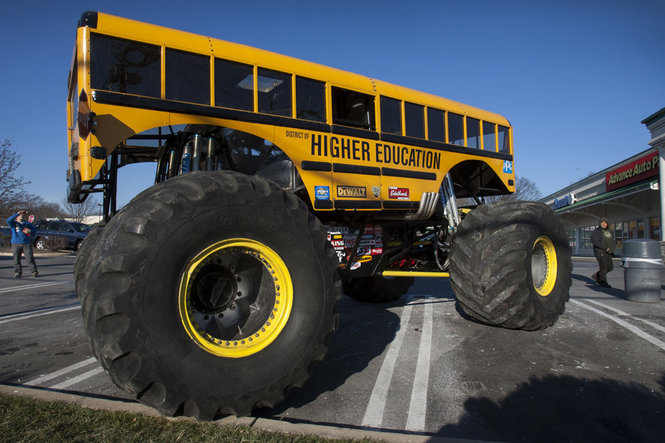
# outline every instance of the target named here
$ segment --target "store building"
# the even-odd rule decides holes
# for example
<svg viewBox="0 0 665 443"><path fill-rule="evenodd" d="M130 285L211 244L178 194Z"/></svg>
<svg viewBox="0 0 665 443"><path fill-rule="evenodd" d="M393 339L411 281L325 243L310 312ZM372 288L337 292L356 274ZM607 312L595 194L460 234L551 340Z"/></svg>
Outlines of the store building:
<svg viewBox="0 0 665 443"><path fill-rule="evenodd" d="M623 242L630 239L645 238L663 241L661 224L664 217L665 173L665 162L665 108L641 121L651 133L650 148L636 154L616 164L606 168L541 199L541 201L551 206L564 221L568 229L570 245L574 255L592 256L591 234L601 219L606 219L615 238L617 256L622 253Z"/></svg>

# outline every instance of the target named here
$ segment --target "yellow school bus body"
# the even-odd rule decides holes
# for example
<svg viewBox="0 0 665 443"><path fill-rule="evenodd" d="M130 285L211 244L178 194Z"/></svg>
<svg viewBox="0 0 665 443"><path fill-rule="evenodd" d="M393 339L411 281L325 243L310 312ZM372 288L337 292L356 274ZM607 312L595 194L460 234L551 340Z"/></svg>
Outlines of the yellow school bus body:
<svg viewBox="0 0 665 443"><path fill-rule="evenodd" d="M107 158L92 157L91 148L102 146L108 155L129 137L157 127L193 124L230 128L251 134L271 142L284 151L297 168L314 208L321 210L346 209L415 209L423 192L437 192L444 177L458 165L469 161L484 165L484 170L491 170L502 186L501 193L514 192L514 174L512 166L512 130L508 121L502 116L450 100L355 74L263 50L101 13L94 13L94 21L79 24L72 73L77 78L71 82L68 106L68 125L70 200L73 192L83 195L100 172ZM152 98L137 106L133 105L134 97L129 94L92 90L90 78L90 38L94 33L161 46L161 89L159 98ZM454 113L494 125L495 151L482 149L483 137L480 133L480 149L457 146L444 142L435 142L397 135L388 138L381 131L380 95L402 100L402 127L404 132L404 103L408 102L448 113ZM165 47L210 57L210 99L208 105L167 102L165 88ZM224 118L223 108L215 106L215 58L252 65L254 70L254 110L243 113L244 117ZM262 122L258 112L257 71L259 67L291 74L293 85L292 116ZM331 90L334 86L374 96L376 130L346 130L332 121ZM313 128L301 119L294 118L296 102L296 75L326 83L326 121ZM390 201L389 188L408 189L408 197L400 197L412 204L398 207L380 203ZM318 186L329 186L331 204L317 205L314 189ZM76 110L91 123L92 131L86 138L79 137ZM507 128L507 150L499 152L499 127ZM90 115L75 101L86 95ZM372 203L356 206L343 204L344 200L356 201L360 200ZM365 188L364 193L355 191L350 187ZM100 97L111 95L113 99L108 101ZM116 104L126 98L128 103Z"/></svg>

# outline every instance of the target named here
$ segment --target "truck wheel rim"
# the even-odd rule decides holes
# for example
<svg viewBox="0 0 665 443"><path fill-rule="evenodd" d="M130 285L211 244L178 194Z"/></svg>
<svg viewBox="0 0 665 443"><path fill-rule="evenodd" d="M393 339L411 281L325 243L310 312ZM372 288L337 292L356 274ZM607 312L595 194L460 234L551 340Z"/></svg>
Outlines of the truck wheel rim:
<svg viewBox="0 0 665 443"><path fill-rule="evenodd" d="M533 285L537 293L541 296L546 297L551 293L556 283L557 269L557 261L556 250L551 240L546 236L540 236L534 243L531 258L531 269Z"/></svg>
<svg viewBox="0 0 665 443"><path fill-rule="evenodd" d="M293 303L293 290L291 277L287 267L279 255L262 243L249 239L238 238L221 241L210 246L189 261L181 277L178 294L179 315L183 326L189 337L200 347L214 355L233 358L245 357L259 352L275 340L288 322Z"/></svg>

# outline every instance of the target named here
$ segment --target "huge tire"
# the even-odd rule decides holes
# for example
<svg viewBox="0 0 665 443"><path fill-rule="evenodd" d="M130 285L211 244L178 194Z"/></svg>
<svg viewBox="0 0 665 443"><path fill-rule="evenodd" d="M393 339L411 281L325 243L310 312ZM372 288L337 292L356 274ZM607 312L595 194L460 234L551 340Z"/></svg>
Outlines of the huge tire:
<svg viewBox="0 0 665 443"><path fill-rule="evenodd" d="M375 276L371 277L363 277L350 279L344 283L344 293L349 296L360 301L366 302L381 303L390 302L398 299L403 295L408 292L409 287L414 283L415 279L412 277L392 277Z"/></svg>
<svg viewBox="0 0 665 443"><path fill-rule="evenodd" d="M187 415L206 420L230 414L247 415L256 407L271 407L282 400L287 390L304 384L314 363L324 358L328 341L338 322L337 305L342 292L337 272L337 260L319 221L309 212L303 202L268 181L231 172L195 172L163 182L132 201L107 224L97 242L97 257L91 262L84 282L83 317L94 353L116 384L166 415Z"/></svg>
<svg viewBox="0 0 665 443"><path fill-rule="evenodd" d="M83 295L83 281L86 275L88 266L90 262L91 254L95 249L97 241L103 229L103 225L97 224L92 227L77 249L77 253L73 269L73 273L75 286L75 290L79 298L82 299Z"/></svg>
<svg viewBox="0 0 665 443"><path fill-rule="evenodd" d="M567 235L562 222L547 205L535 202L505 201L480 206L468 214L460 225L452 246L450 272L452 288L459 304L465 313L483 323L513 329L538 330L552 325L563 312L568 301L572 267Z"/></svg>

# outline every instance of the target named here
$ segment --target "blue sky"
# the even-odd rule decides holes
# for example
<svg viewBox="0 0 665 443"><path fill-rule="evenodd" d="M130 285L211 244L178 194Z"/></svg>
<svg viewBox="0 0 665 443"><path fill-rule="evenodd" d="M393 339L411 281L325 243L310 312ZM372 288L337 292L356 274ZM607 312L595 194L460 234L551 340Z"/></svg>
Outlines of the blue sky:
<svg viewBox="0 0 665 443"><path fill-rule="evenodd" d="M0 8L0 46L2 50L0 128L0 139L9 138L22 157L21 175L32 182L26 189L48 201L63 202L66 184L66 80L72 53L77 20L83 11L96 10L258 47L324 64L449 98L504 115L514 126L515 172L534 181L544 196L647 148L650 135L640 121L665 106L664 0L541 0L346 1L233 1L191 0L187 2L150 1L66 1L5 2ZM121 170L119 196L121 205L152 182L154 167L132 166Z"/></svg>

